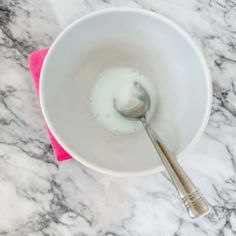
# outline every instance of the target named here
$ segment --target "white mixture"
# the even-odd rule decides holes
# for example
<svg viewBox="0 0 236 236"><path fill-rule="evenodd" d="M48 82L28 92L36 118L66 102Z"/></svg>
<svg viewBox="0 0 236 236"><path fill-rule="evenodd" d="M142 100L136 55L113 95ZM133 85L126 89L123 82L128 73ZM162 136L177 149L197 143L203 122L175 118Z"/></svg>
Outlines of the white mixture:
<svg viewBox="0 0 236 236"><path fill-rule="evenodd" d="M135 82L139 82L144 88L150 96L151 104L150 110L147 114L147 119L150 120L153 116L155 112L156 106L156 100L155 91L153 87L145 76L134 68L124 67L111 67L102 72L98 77L94 86L92 90L90 101L94 115L96 119L102 127L114 133L132 133L138 131L143 127L139 121L135 121L129 120L123 117L115 110L113 102L114 102L114 98L120 98L119 102L124 103L130 98L131 94L130 90Z"/></svg>

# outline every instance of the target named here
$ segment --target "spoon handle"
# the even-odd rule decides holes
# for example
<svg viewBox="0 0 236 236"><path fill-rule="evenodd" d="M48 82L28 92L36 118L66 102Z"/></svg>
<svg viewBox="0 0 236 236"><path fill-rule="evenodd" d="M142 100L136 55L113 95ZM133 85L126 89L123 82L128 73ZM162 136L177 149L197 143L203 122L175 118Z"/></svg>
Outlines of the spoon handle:
<svg viewBox="0 0 236 236"><path fill-rule="evenodd" d="M167 147L163 144L157 134L147 122L145 119L140 119L145 129L153 144L161 159L173 182L191 218L195 218L204 215L206 215L209 211L208 203L207 202L200 193L196 187L192 182L178 162L171 154Z"/></svg>

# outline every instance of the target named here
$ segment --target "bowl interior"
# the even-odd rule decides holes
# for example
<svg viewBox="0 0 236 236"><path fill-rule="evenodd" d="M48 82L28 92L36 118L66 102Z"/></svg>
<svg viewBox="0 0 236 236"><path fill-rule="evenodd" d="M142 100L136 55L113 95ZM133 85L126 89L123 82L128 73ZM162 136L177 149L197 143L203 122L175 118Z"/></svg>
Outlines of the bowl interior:
<svg viewBox="0 0 236 236"><path fill-rule="evenodd" d="M130 66L136 68L145 74L155 88L158 102L156 115L152 121L153 126L174 154L177 155L185 150L194 140L201 130L209 107L209 83L205 64L192 42L180 29L163 17L141 11L126 11L118 10L99 13L81 19L73 24L59 36L50 50L43 67L40 89L42 106L44 115L53 133L64 148L83 163L95 169L109 173L139 173L159 168L161 163L144 131L126 135L113 134L101 128L93 116L89 102L91 90L99 73L111 66Z"/></svg>

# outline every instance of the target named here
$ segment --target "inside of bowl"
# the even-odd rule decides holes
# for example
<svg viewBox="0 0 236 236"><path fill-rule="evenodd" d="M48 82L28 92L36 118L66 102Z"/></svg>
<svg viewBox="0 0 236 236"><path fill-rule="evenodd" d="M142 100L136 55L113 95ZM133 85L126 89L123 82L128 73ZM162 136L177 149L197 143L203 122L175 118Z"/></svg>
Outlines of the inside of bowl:
<svg viewBox="0 0 236 236"><path fill-rule="evenodd" d="M99 74L108 67L115 66L126 66L135 67L147 77L155 88L157 97L157 112L152 121L153 126L173 153L178 154L184 150L193 140L201 125L205 115L207 98L208 94L206 76L202 63L189 41L173 27L161 19L141 13L122 11L94 15L74 24L56 41L44 66L42 88L43 104L47 118L51 127L63 146L75 156L87 164L102 169L121 172L137 172L152 169L162 165L145 132L141 131L133 134L123 135L114 134L102 128L94 117L89 103L89 99L92 88Z"/></svg>

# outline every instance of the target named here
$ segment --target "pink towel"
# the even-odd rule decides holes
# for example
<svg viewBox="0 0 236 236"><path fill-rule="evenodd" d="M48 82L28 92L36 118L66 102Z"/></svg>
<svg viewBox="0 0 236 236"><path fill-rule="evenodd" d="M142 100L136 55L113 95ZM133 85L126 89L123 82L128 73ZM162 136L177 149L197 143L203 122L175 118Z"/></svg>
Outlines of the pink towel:
<svg viewBox="0 0 236 236"><path fill-rule="evenodd" d="M43 61L47 53L48 49L43 49L45 50L41 50L33 52L29 55L29 68L31 72L33 79L34 80L37 93L39 96L39 82L41 69ZM56 140L48 128L48 132L51 142L54 152L58 161L62 161L68 159L72 158L71 157L61 146Z"/></svg>

